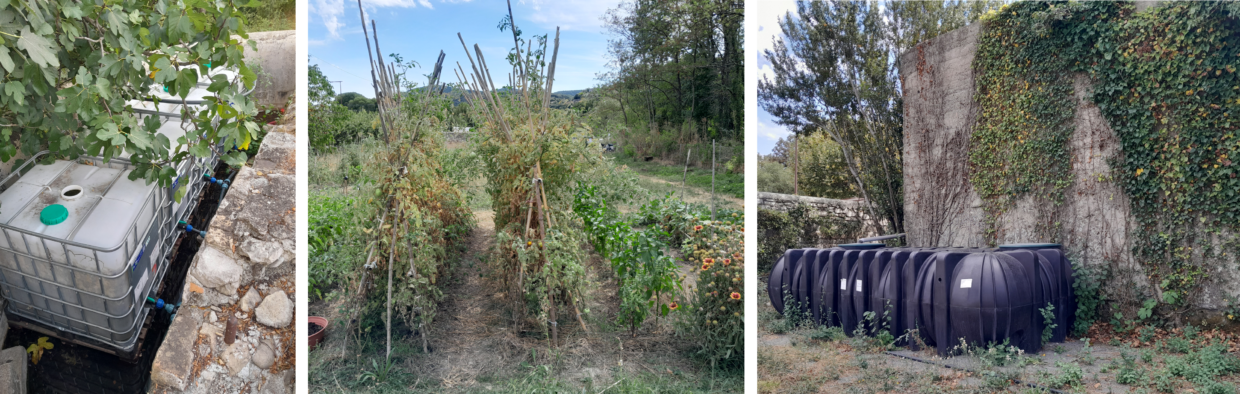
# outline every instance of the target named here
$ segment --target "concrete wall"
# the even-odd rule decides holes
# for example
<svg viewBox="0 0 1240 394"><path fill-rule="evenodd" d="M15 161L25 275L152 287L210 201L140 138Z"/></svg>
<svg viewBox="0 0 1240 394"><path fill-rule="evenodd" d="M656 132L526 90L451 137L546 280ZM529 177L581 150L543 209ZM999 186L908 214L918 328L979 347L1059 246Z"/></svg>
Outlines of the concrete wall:
<svg viewBox="0 0 1240 394"><path fill-rule="evenodd" d="M982 24L975 24L945 34L918 45L900 56L901 76L904 84L905 112L904 166L906 229L910 246L985 246L986 217L981 200L969 182L967 156L969 139L976 121L977 107L972 65ZM1077 75L1074 82L1076 111L1074 120L1075 131L1069 143L1073 183L1065 192L1065 202L1061 207L1037 202L1032 198L1019 199L1010 210L997 218L995 239L998 244L1025 242L1060 242L1074 261L1111 267L1114 278L1103 290L1126 299L1145 299L1140 290L1157 291L1133 257L1130 233L1136 222L1129 209L1129 202L1120 185L1113 181L1109 162L1121 153L1118 138L1096 106L1088 98L1092 82L1084 75ZM1224 307L1224 295L1240 296L1240 268L1234 259L1230 262L1213 267L1201 292L1192 301L1195 306L1211 309ZM1042 223L1045 235L1046 223L1050 223L1049 236L1039 237L1034 230ZM1218 244L1228 236L1218 236L1209 241Z"/></svg>
<svg viewBox="0 0 1240 394"><path fill-rule="evenodd" d="M259 105L271 105L282 107L286 105L289 98L295 93L296 85L296 30L291 30L251 33L248 37L256 43L257 51L253 50L248 44L243 45L245 49L244 55L247 63L260 65L261 72L259 72L257 86L253 94Z"/></svg>

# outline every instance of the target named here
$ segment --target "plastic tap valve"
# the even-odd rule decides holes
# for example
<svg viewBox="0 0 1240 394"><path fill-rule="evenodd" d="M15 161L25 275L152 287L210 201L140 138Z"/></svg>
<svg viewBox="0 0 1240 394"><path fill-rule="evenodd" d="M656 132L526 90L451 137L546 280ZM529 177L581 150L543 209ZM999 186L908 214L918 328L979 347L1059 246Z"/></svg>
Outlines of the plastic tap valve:
<svg viewBox="0 0 1240 394"><path fill-rule="evenodd" d="M196 229L190 224L184 221L179 221L178 224L179 227L184 229L185 232L191 234L197 234L205 238L207 236L207 232L203 230Z"/></svg>

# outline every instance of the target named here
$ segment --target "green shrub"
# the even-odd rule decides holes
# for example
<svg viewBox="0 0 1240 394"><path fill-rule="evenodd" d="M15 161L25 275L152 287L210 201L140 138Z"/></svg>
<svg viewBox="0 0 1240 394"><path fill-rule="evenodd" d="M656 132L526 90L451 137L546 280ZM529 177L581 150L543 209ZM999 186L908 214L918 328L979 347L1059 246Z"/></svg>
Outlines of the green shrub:
<svg viewBox="0 0 1240 394"><path fill-rule="evenodd" d="M777 162L765 160L759 160L757 178L758 191L785 194L792 194L794 191L792 170L786 166Z"/></svg>
<svg viewBox="0 0 1240 394"><path fill-rule="evenodd" d="M1073 363L1056 362L1055 364L1059 371L1057 374L1052 375L1048 378L1047 385L1054 388L1075 387L1083 383L1084 373L1079 364Z"/></svg>

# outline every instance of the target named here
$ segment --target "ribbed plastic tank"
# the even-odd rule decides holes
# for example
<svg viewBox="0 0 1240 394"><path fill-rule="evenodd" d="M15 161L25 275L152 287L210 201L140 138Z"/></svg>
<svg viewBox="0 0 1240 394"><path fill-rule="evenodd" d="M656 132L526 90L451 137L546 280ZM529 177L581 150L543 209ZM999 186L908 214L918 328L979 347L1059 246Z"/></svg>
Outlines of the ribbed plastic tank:
<svg viewBox="0 0 1240 394"><path fill-rule="evenodd" d="M887 328L893 336L900 337L905 332L906 326L903 316L903 305L902 280L903 266L907 263L911 253L910 249L898 248L890 250L888 261L876 280L870 303L876 314L880 319L885 317Z"/></svg>
<svg viewBox="0 0 1240 394"><path fill-rule="evenodd" d="M911 251L909 256L902 268L901 286L903 307L902 311L903 331L916 330L916 338L910 337L907 344L914 350L920 350L919 342L925 343L934 330L920 324L917 285L918 274L932 256L940 250L932 248L919 248Z"/></svg>
<svg viewBox="0 0 1240 394"><path fill-rule="evenodd" d="M842 248L834 248L820 254L819 262L823 264L819 268L819 274L816 284L813 288L812 299L817 301L814 306L816 314L815 318L817 323L829 326L840 326L840 295L838 281L846 275L840 269L847 251Z"/></svg>
<svg viewBox="0 0 1240 394"><path fill-rule="evenodd" d="M972 253L971 252L948 249L938 252L928 259L918 272L915 287L918 302L916 322L928 332L923 337L928 346L935 346L941 356L947 356L952 348L960 343L951 335L948 285L951 274L960 260Z"/></svg>
<svg viewBox="0 0 1240 394"><path fill-rule="evenodd" d="M804 249L789 249L785 253L776 263L771 272L768 282L768 296L774 308L781 314L785 314L785 307L784 302L786 294L791 294L792 270L794 265L798 263L806 250Z"/></svg>
<svg viewBox="0 0 1240 394"><path fill-rule="evenodd" d="M872 303L879 277L888 264L895 250L886 248L863 251L850 274L850 283L853 287L851 292L853 311L858 325L862 326L863 331L868 335L873 335L881 325L883 317L880 312L879 306ZM869 312L875 312L873 320L867 320L865 316Z"/></svg>
<svg viewBox="0 0 1240 394"><path fill-rule="evenodd" d="M804 280L804 288L799 290L806 298L812 319L815 324L824 324L823 320L826 315L822 303L820 278L821 278L823 271L827 270L832 252L842 251L842 248L838 248L818 249L814 250L812 258L808 257L810 253L806 257L808 272Z"/></svg>
<svg viewBox="0 0 1240 394"><path fill-rule="evenodd" d="M1054 305L1054 322L1056 326L1052 331L1051 342L1063 342L1070 331L1075 319L1075 309L1076 305L1072 288L1074 280L1071 263L1061 252L1060 244L1039 243L1037 244L1015 244L1001 245L997 248L1002 252L1011 254L1020 251L1027 251L1036 256L1036 271L1035 279L1041 297L1037 303L1037 309L1044 308L1048 303ZM1035 311L1035 323L1040 333L1044 322L1040 312Z"/></svg>
<svg viewBox="0 0 1240 394"><path fill-rule="evenodd" d="M793 270L792 282L790 288L792 292L793 299L796 300L797 304L803 311L808 312L812 311L810 292L813 275L817 270L814 266L818 256L823 249L806 249Z"/></svg>
<svg viewBox="0 0 1240 394"><path fill-rule="evenodd" d="M842 278L841 277L838 302L841 308L841 326L847 335L851 336L858 326L864 323L864 313L868 311L870 288L867 275L870 269L870 264L878 254L882 244L846 244L839 246L847 250L844 257L845 266L840 268L848 275Z"/></svg>
<svg viewBox="0 0 1240 394"><path fill-rule="evenodd" d="M56 329L69 331L124 350L135 344L146 311L143 302L166 268L161 262L164 255L163 235L175 227L171 213L170 196L157 190L157 185L127 179L131 169L124 161L103 162L86 160L75 162L61 160L45 165L36 163L36 156L0 183L5 188L0 194L0 275L4 279L0 288L8 302L10 312ZM67 213L63 220L50 225L39 218L45 210L56 205L63 206Z"/></svg>
<svg viewBox="0 0 1240 394"><path fill-rule="evenodd" d="M969 345L978 346L1007 341L1012 345L1024 348L1028 352L1036 352L1040 345L1032 348L1025 347L1038 342L1029 338L1041 335L1034 331L1032 321L1036 300L1030 274L1022 263L1009 254L986 252L969 254L956 264L951 275L948 303L950 307L950 338L963 338Z"/></svg>

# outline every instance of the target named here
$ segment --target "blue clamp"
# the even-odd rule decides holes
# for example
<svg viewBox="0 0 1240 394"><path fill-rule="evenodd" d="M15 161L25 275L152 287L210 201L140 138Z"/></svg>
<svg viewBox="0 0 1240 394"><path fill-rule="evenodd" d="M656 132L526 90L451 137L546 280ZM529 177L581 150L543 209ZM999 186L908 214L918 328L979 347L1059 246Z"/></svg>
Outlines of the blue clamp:
<svg viewBox="0 0 1240 394"><path fill-rule="evenodd" d="M161 299L156 299L151 297L147 297L147 301L154 303L156 309L161 309L170 314L171 315L175 315L175 314L179 308L180 304L170 304Z"/></svg>

